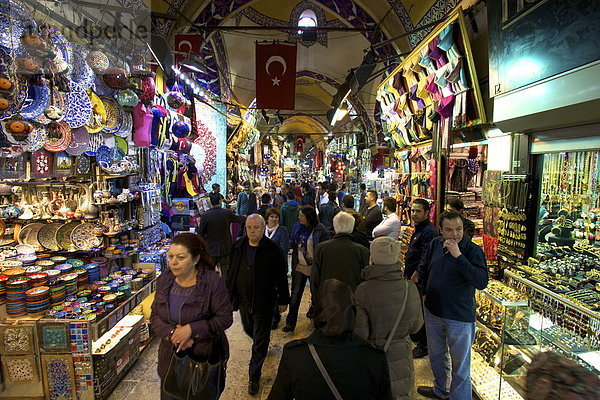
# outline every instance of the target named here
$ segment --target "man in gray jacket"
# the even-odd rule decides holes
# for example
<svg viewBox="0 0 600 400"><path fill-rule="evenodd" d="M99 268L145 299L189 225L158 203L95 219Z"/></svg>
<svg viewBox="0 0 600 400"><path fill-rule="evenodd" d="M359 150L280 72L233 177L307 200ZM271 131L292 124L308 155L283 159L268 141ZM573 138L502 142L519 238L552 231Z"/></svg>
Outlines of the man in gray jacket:
<svg viewBox="0 0 600 400"><path fill-rule="evenodd" d="M311 292L313 296L321 283L330 278L335 278L349 285L353 292L362 280L361 275L362 270L369 262L369 250L363 246L354 242L351 234L354 228L355 221L354 217L345 212L338 212L333 220L333 224L335 235L332 239L320 243L316 248L314 254L314 261L311 276Z"/></svg>

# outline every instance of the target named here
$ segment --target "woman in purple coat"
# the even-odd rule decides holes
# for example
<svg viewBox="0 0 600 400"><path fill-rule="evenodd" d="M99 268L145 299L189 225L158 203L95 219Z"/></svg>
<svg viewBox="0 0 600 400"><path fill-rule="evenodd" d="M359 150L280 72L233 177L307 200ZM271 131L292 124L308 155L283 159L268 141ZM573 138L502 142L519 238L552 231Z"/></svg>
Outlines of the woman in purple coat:
<svg viewBox="0 0 600 400"><path fill-rule="evenodd" d="M209 255L204 239L193 233L183 233L176 236L171 243L168 253L169 270L162 273L157 282L157 288L151 314L151 327L155 335L161 338L158 359L158 373L162 382L166 375L171 357L174 351L187 351L199 358L209 357L213 344L212 337L220 334L225 353L228 357L228 343L224 331L232 325L233 313L225 283L214 271L214 265ZM211 332L209 326L210 319L218 329L218 332ZM169 396L161 392L161 400L171 400Z"/></svg>

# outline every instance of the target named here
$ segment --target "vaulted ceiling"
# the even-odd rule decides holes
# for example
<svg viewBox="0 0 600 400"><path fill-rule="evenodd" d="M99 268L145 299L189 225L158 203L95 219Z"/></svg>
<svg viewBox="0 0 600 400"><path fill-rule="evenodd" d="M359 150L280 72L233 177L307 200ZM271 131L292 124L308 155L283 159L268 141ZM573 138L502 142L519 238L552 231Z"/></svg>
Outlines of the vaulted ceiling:
<svg viewBox="0 0 600 400"><path fill-rule="evenodd" d="M256 41L287 40L291 38L289 28L297 26L298 17L303 10L312 9L318 20L318 26L329 28L319 34L316 43L309 45L299 43L297 57L296 106L294 111L280 112L287 121L276 129L280 132L307 134L330 130L325 114L330 108L332 97L351 69L360 66L365 50L371 46L437 20L444 16L458 4L460 0L228 0L152 0L153 29L172 43L174 34L199 32L203 38L202 56L209 69L208 74L198 74L199 81L226 102L236 103L242 107L250 107L255 97L254 45ZM335 130L345 132L355 129L363 130L374 142L377 123L374 97L380 77L366 84L359 93L352 93L350 99L356 117L348 117L336 125ZM428 31L422 30L413 34L407 35L376 49L381 60L409 51ZM398 58L376 65L375 71L384 67L393 68ZM216 27L265 27L262 29L210 29ZM273 130L273 122L268 127L264 122L259 128L264 131Z"/></svg>

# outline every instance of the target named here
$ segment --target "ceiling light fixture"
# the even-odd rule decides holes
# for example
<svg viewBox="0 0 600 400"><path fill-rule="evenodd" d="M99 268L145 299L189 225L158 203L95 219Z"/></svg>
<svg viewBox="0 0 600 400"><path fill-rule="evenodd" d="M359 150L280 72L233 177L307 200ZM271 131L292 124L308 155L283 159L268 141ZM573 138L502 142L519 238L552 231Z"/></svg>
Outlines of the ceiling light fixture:
<svg viewBox="0 0 600 400"><path fill-rule="evenodd" d="M204 65L193 57L189 57L179 62L180 67L184 67L195 72L202 73L207 73L207 69L205 65Z"/></svg>

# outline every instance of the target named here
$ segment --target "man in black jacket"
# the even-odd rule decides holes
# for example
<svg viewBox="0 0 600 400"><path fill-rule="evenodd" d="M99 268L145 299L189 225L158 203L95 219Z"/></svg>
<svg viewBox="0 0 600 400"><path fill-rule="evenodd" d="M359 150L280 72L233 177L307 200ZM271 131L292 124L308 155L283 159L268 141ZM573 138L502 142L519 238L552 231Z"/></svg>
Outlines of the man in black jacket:
<svg viewBox="0 0 600 400"><path fill-rule="evenodd" d="M448 202L448 210L458 212L461 216L463 218L464 234L470 241L473 238L475 230L475 226L474 222L464 216L464 212L465 208L463 201L459 198L455 198Z"/></svg>
<svg viewBox="0 0 600 400"><path fill-rule="evenodd" d="M211 193L209 196L212 207L208 210L201 214L198 232L206 241L209 254L218 265L222 276L226 281L229 268L229 259L232 243L232 239L229 225L233 222L244 222L245 216L236 216L232 210L221 208L222 196L220 193Z"/></svg>
<svg viewBox="0 0 600 400"><path fill-rule="evenodd" d="M405 277L418 284L419 280L419 275L417 272L418 267L428 248L430 243L438 234L436 229L429 219L430 206L427 200L423 199L415 199L411 206L411 218L414 224L414 229L405 258ZM411 339L418 345L413 350L413 358L421 358L428 355L426 329L424 324L420 331L416 335L411 335ZM421 292L422 297L425 294Z"/></svg>
<svg viewBox="0 0 600 400"><path fill-rule="evenodd" d="M287 264L284 256L279 246L264 236L266 222L259 214L253 214L247 217L245 226L247 236L237 240L233 247L231 255L231 270L227 284L234 311L239 309L243 327L246 334L253 339L252 352L249 368L249 380L248 393L254 395L258 394L262 367L268 351L273 314L275 305L279 303L279 309L281 313L285 312L290 301L287 279Z"/></svg>

